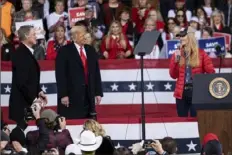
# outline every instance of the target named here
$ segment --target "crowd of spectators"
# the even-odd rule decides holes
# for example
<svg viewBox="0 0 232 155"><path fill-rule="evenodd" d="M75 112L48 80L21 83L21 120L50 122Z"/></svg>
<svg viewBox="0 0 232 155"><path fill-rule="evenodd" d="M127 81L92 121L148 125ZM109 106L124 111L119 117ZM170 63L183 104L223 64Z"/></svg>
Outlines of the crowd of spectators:
<svg viewBox="0 0 232 155"><path fill-rule="evenodd" d="M43 21L44 31L44 39L38 39L34 49L34 55L37 60L55 60L57 53L61 47L73 41L69 34L71 27L78 25L84 25L89 32L85 35L86 44L92 45L98 53L100 59L137 59L138 57L133 54L133 50L143 32L156 30L161 33L150 55L145 56L146 59L164 59L168 58L166 54L166 44L167 40L178 39L178 34L182 28L190 26L196 30L195 38L209 38L213 36L213 32L219 32L231 34L232 30L232 0L137 0L53 0L18 0L12 1L0 0L0 23L1 27L0 32L1 61L11 61L11 53L15 51L19 43L15 23L40 19ZM6 123L1 122L1 154L14 154L29 155L46 154L59 155L67 154L100 155L104 154L111 155L119 155L146 154L148 147L160 154L176 154L178 151L176 141L170 137L166 137L160 141L153 141L144 147L143 142L133 144L132 150L123 147L115 149L113 142L101 125L97 122L93 120L87 120L84 124L80 137L72 137L66 127L66 122L64 117L60 117L52 109L43 110L39 104L35 103L37 107L33 112L34 117L38 130L28 132L25 136L24 131L25 127L17 126L11 131ZM205 155L214 153L219 155L222 150L216 149L220 144L216 135L206 135L210 138L204 144L204 146L210 145L202 149ZM74 7L86 7L85 12L85 19L74 23L69 22L68 13L68 9ZM95 19L94 15L94 10L86 5L94 6L97 16Z"/></svg>
<svg viewBox="0 0 232 155"><path fill-rule="evenodd" d="M157 30L161 33L150 55L145 56L146 59L164 59L168 58L166 51L166 44L167 40L178 39L177 35L182 28L190 26L196 30L195 35L197 39L204 38L209 38L213 36L213 32L219 32L231 34L232 30L232 0L153 0L53 0L30 0L12 1L3 0L0 2L1 14L0 24L1 26L0 34L1 54L1 59L5 61L10 61L10 55L17 47L19 43L17 38L16 23L21 22L41 19L43 21L44 35L44 39L40 38L34 48L34 55L37 60L55 60L56 54L60 47L64 46L72 41L69 32L72 27L80 24L85 26L89 33L85 35L86 43L94 46L99 55L99 59L125 59L138 58L133 53L133 49L136 45L141 35L145 31ZM85 19L74 23L69 23L69 17L68 10L75 7L85 7Z"/></svg>
<svg viewBox="0 0 232 155"><path fill-rule="evenodd" d="M0 151L2 155L73 155L151 155L155 154L162 155L170 155L178 153L178 146L175 140L171 137L165 137L160 140L153 140L145 142L143 141L133 144L131 144L131 148L127 148L122 146L118 148L114 148L116 146L110 136L107 135L107 133L101 124L94 120L90 119L85 121L83 128L78 137L72 137L69 131L66 127L66 122L65 117L60 116L54 111L50 109L43 109L40 102L36 100L32 106L33 119L35 123L38 128L37 130L27 132L25 136L24 132L23 132L26 127L18 124L12 131L7 124L1 124L1 132ZM218 155L222 153L221 145L218 138L215 134L209 133L204 137L202 150L202 154L207 155Z"/></svg>

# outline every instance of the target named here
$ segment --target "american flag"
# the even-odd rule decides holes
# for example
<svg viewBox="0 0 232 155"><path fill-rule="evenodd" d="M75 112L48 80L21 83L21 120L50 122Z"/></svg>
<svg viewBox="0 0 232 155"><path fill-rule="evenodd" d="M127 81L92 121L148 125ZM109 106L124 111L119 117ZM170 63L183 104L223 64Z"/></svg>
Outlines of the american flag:
<svg viewBox="0 0 232 155"><path fill-rule="evenodd" d="M122 146L129 146L135 142L137 142L142 138L141 133L141 122L140 118L141 106L141 83L139 61L135 60L111 60L100 62L101 73L104 96L102 99L101 105L97 106L98 118L99 122L103 125L107 133L114 140L116 147ZM173 92L175 88L175 81L169 75L169 61L165 60L145 60L144 76L144 80L146 119L146 139L161 139L167 136L175 138L178 144L178 150L180 154L200 153L200 143L198 129L198 125L195 118L178 118L176 113L175 100L173 96ZM57 92L54 65L54 61L40 61L41 71L41 87L48 97L48 108L56 109L57 101ZM12 74L11 71L11 64L6 62L1 62L1 105L5 119L7 119L9 98L11 87ZM68 124L67 128L70 130L73 137L77 137L79 132L76 131L82 131L82 126L83 120L68 120L67 123ZM232 73L231 63L227 64L220 72ZM37 128L33 124L27 128L27 131Z"/></svg>

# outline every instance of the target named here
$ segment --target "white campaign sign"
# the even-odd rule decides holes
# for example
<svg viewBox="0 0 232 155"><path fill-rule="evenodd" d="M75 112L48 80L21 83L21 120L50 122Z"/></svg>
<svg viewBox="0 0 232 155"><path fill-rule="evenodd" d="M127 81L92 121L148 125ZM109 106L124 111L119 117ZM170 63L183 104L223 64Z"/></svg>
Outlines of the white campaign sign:
<svg viewBox="0 0 232 155"><path fill-rule="evenodd" d="M34 27L36 31L36 35L37 39L44 39L45 37L44 29L42 20L32 20L30 21L20 22L16 22L16 31L18 31L21 26L30 25Z"/></svg>

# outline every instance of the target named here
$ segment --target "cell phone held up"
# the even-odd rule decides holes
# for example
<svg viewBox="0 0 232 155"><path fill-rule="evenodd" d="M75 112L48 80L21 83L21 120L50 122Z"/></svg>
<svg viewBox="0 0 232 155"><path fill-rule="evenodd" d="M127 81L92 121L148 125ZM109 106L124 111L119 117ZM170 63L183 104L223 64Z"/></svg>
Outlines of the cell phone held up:
<svg viewBox="0 0 232 155"><path fill-rule="evenodd" d="M24 109L24 117L26 121L32 120L36 120L35 119L33 112L34 111L32 110L36 111L36 106L31 106L33 107L28 107ZM35 109L33 109L33 108L34 108Z"/></svg>
<svg viewBox="0 0 232 155"><path fill-rule="evenodd" d="M147 155L156 155L157 154L155 150L152 148L151 144L156 142L152 141L146 141L145 143L144 141L144 146L143 147L147 153Z"/></svg>

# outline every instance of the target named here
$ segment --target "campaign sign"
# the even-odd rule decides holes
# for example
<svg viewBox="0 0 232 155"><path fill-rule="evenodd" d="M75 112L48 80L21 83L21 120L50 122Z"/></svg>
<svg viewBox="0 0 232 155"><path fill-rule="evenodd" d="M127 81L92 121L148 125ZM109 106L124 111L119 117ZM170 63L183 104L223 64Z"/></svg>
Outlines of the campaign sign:
<svg viewBox="0 0 232 155"><path fill-rule="evenodd" d="M70 8L68 11L69 17L70 26L72 24L75 24L77 22L85 19L85 7L78 7L74 8Z"/></svg>
<svg viewBox="0 0 232 155"><path fill-rule="evenodd" d="M216 32L214 32L213 35L213 37L225 37L226 45L227 50L230 50L231 46L230 48L231 42L231 34Z"/></svg>
<svg viewBox="0 0 232 155"><path fill-rule="evenodd" d="M211 54L217 55L217 56L222 54L226 54L226 48L225 37L215 37L217 38L204 39L200 39L198 40L199 46L199 48L204 50L208 55L213 55ZM221 47L221 49L219 48L219 50L215 50L217 49L217 47Z"/></svg>
<svg viewBox="0 0 232 155"><path fill-rule="evenodd" d="M166 46L167 51L166 49L167 54L166 54L168 57L169 59L171 57L173 53L175 53L178 49L180 45L180 41L178 40L168 40Z"/></svg>
<svg viewBox="0 0 232 155"><path fill-rule="evenodd" d="M18 22L15 23L16 27L16 31L18 31L21 26L30 25L34 27L36 34L36 38L39 39L44 39L45 37L45 33L43 25L43 21L41 20L30 20L32 21Z"/></svg>

